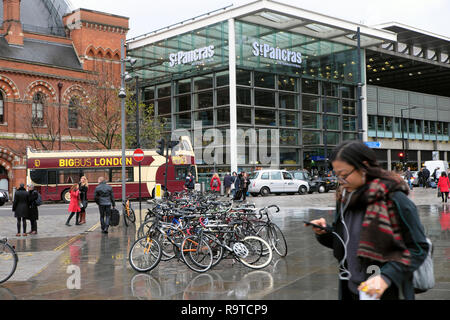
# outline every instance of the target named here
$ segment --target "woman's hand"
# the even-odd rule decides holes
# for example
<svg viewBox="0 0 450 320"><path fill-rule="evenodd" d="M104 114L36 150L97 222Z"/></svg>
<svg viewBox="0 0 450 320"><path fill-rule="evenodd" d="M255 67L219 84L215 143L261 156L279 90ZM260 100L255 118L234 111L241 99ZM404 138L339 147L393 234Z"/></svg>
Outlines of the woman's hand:
<svg viewBox="0 0 450 320"><path fill-rule="evenodd" d="M389 286L381 276L382 275L380 275L369 278L367 281L361 283L359 287L358 288L359 291L363 291L372 296L375 296L379 300Z"/></svg>
<svg viewBox="0 0 450 320"><path fill-rule="evenodd" d="M309 221L313 224L315 224L323 227L327 227L326 220L323 218L321 218L317 220ZM318 228L312 227L312 230L318 235L322 235L327 233L327 231L322 230ZM306 224L305 226L307 226Z"/></svg>

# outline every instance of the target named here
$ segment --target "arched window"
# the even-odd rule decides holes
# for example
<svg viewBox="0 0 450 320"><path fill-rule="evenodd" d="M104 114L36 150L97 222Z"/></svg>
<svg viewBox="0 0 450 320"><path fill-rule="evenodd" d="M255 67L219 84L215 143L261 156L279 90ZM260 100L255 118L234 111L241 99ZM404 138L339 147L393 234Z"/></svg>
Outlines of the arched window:
<svg viewBox="0 0 450 320"><path fill-rule="evenodd" d="M78 112L80 105L80 101L78 97L72 97L69 103L68 114L68 122L69 128L73 129L77 129L78 127Z"/></svg>
<svg viewBox="0 0 450 320"><path fill-rule="evenodd" d="M0 91L0 123L4 123L4 115L5 101L4 96L2 91Z"/></svg>
<svg viewBox="0 0 450 320"><path fill-rule="evenodd" d="M43 94L39 92L35 94L33 98L32 111L32 124L35 126L43 126L44 122L44 112L45 98L44 94Z"/></svg>

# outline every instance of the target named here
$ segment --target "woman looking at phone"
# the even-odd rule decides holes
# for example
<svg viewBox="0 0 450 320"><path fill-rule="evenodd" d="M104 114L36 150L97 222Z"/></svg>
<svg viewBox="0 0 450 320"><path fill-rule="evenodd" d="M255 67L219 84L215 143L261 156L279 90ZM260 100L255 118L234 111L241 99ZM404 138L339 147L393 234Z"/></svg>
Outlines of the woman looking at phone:
<svg viewBox="0 0 450 320"><path fill-rule="evenodd" d="M339 300L358 300L361 290L381 300L414 299L413 273L425 259L429 246L414 203L408 198L409 188L399 175L382 169L377 162L375 152L360 141L346 141L339 145L333 152L330 160L340 185L336 193L337 201L334 221L330 227L323 217L310 223L331 229L323 230L313 227L317 240L326 247L333 249L334 255L340 262ZM370 276L374 266L380 271L378 275ZM399 207L409 227L405 225L399 214ZM416 243L423 249L423 255L417 255L418 250Z"/></svg>

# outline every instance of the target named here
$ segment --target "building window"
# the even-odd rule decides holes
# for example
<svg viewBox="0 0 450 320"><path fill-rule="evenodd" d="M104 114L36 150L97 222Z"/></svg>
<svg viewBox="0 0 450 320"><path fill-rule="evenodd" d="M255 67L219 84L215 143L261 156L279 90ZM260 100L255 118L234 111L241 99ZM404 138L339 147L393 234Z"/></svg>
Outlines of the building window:
<svg viewBox="0 0 450 320"><path fill-rule="evenodd" d="M4 123L4 113L5 101L3 93L0 90L0 123Z"/></svg>
<svg viewBox="0 0 450 320"><path fill-rule="evenodd" d="M35 126L43 126L44 122L44 114L45 96L41 93L36 93L33 98L32 109L32 124Z"/></svg>
<svg viewBox="0 0 450 320"><path fill-rule="evenodd" d="M69 103L68 114L68 124L69 128L73 129L77 129L78 127L78 110L80 106L79 99L76 97L72 97Z"/></svg>

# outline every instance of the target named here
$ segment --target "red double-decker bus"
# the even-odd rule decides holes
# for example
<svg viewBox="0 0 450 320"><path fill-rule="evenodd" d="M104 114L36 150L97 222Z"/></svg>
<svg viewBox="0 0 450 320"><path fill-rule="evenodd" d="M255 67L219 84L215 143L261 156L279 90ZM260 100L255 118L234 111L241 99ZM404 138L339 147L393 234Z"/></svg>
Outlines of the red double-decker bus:
<svg viewBox="0 0 450 320"><path fill-rule="evenodd" d="M116 200L122 198L122 150L81 151L38 151L27 149L27 183L33 183L42 196L43 201L61 201L70 202L69 190L72 185L79 182L82 176L86 176L89 183L88 200L94 200L94 192L99 177L103 177L112 186ZM141 190L142 198L155 197L155 186L159 184L170 192L183 191L186 176L189 170L197 177L197 169L195 163L195 157L189 137L180 137L180 143L169 154L167 183L165 187L165 168L166 158L156 153L156 150L144 150L144 158L141 164ZM126 150L126 197L138 198L139 188L139 163L133 160L133 150Z"/></svg>

